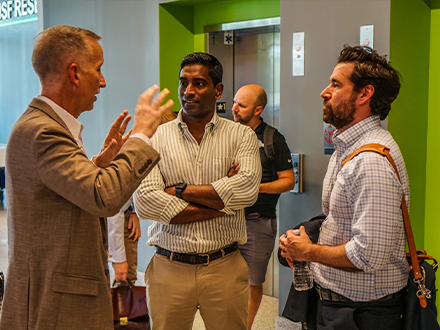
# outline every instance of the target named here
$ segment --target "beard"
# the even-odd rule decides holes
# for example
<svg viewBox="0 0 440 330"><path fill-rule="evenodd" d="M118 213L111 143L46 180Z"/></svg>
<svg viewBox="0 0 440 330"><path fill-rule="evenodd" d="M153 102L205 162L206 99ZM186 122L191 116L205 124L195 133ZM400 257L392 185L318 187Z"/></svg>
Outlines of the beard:
<svg viewBox="0 0 440 330"><path fill-rule="evenodd" d="M248 116L244 117L238 115L233 113L233 115L238 117L236 120L234 116L234 119L234 120L239 122L240 124L247 125L253 117L255 112L255 110L253 110Z"/></svg>
<svg viewBox="0 0 440 330"><path fill-rule="evenodd" d="M323 118L324 122L333 125L335 128L340 129L350 124L354 119L356 111L355 102L357 96L353 93L348 101L340 103L334 107L331 105L329 101L324 101Z"/></svg>

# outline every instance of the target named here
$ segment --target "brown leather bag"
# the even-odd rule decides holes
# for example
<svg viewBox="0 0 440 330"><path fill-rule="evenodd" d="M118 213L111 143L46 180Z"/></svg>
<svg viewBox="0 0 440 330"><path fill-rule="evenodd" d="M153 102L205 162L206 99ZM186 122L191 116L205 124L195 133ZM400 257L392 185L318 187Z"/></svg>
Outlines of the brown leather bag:
<svg viewBox="0 0 440 330"><path fill-rule="evenodd" d="M114 329L134 330L137 329L150 329L150 325L146 300L146 287L142 286L134 286L130 281L128 285L112 287L111 292L113 308Z"/></svg>

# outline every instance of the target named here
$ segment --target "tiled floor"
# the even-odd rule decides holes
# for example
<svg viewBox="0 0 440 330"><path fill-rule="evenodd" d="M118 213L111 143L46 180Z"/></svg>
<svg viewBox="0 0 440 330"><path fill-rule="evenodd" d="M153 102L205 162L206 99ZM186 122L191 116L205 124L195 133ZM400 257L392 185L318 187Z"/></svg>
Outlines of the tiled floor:
<svg viewBox="0 0 440 330"><path fill-rule="evenodd" d="M254 322L253 330L275 330L275 320L278 315L278 299L264 295L261 305ZM0 202L0 270L6 275L7 271L8 261L7 228L7 213L5 204ZM202 319L198 313L194 323L193 330L205 330Z"/></svg>

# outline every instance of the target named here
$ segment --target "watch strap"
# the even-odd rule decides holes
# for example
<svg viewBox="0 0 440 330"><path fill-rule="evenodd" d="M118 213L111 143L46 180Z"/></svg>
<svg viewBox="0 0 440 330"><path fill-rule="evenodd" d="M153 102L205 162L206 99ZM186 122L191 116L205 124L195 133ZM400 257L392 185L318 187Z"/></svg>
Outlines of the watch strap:
<svg viewBox="0 0 440 330"><path fill-rule="evenodd" d="M179 199L183 199L182 194L182 192L186 189L187 185L186 183L182 182L180 183L178 183L175 187L175 193L176 197L181 198Z"/></svg>

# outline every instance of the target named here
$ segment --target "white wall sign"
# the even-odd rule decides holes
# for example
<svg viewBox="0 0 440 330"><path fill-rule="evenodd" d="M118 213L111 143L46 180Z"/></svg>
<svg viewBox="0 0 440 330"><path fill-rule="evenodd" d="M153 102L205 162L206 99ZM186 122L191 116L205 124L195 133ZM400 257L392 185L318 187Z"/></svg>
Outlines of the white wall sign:
<svg viewBox="0 0 440 330"><path fill-rule="evenodd" d="M374 49L373 45L374 31L374 25L368 25L366 26L361 26L360 29L360 43L358 43L362 46L367 47L367 46L373 49Z"/></svg>
<svg viewBox="0 0 440 330"><path fill-rule="evenodd" d="M0 22L12 19L25 17L37 14L37 0L0 0Z"/></svg>

